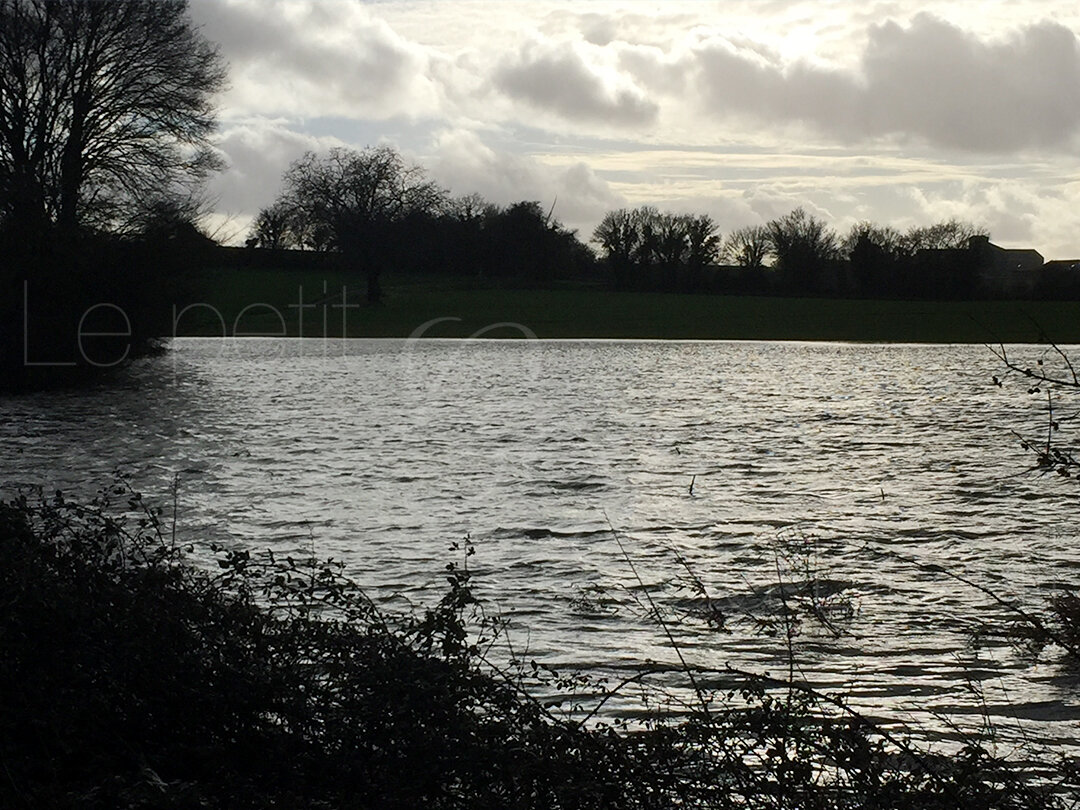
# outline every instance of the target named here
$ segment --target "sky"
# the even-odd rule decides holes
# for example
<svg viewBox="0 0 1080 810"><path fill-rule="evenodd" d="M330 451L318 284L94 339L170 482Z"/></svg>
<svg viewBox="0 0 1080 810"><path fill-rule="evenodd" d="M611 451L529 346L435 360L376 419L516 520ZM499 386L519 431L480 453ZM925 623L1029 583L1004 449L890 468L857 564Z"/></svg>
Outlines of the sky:
<svg viewBox="0 0 1080 810"><path fill-rule="evenodd" d="M229 167L210 182L214 227L220 236L242 239L255 213L276 198L284 169L308 150L390 144L456 196L476 192L499 204L535 199L586 241L607 210L649 204L671 212L710 213L722 234L803 208L843 232L863 219L904 229L957 217L987 227L998 245L1036 248L1048 259L1080 257L1080 5L1073 0L913 2L734 0L723 2L437 0L190 0L191 16L230 64L230 86L220 99L217 147Z"/></svg>

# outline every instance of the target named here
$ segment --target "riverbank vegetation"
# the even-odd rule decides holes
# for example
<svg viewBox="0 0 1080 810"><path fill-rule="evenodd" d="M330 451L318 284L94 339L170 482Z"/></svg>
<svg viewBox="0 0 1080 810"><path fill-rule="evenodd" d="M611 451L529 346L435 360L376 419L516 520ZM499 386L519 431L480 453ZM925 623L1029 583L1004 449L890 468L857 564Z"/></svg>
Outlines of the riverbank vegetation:
<svg viewBox="0 0 1080 810"><path fill-rule="evenodd" d="M0 389L31 387L58 380L73 381L121 364L127 358L149 350L154 339L168 334L168 300L177 294L176 283L208 239L195 228L203 180L222 165L210 143L216 126L215 99L226 83L227 66L215 47L190 20L186 2L114 2L35 0L0 0L0 256Z"/></svg>
<svg viewBox="0 0 1080 810"><path fill-rule="evenodd" d="M838 696L820 694L792 675L779 679L731 670L713 672L677 667L694 698L683 703L656 685L647 706L631 719L605 719L602 705L673 671L647 661L621 684L610 684L588 672L559 672L494 653L504 628L473 596L467 542L449 552L446 595L431 608L406 615L390 615L371 602L334 561L215 548L213 558L177 546L156 511L121 481L89 503L71 503L62 496L17 499L0 507L0 585L3 595L0 667L0 798L9 807L150 808L168 807L743 808L1048 808L1076 806L1071 760L1004 758L989 735L968 734L954 750L936 751L861 714Z"/></svg>

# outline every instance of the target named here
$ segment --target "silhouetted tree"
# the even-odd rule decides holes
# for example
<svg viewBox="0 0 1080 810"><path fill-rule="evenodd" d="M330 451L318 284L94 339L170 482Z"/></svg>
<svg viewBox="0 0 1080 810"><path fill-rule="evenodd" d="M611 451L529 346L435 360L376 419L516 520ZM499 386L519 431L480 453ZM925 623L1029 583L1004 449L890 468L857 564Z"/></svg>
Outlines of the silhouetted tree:
<svg viewBox="0 0 1080 810"><path fill-rule="evenodd" d="M203 213L203 201L196 197L182 197L175 194L164 193L159 198L146 200L129 216L125 225L127 235L164 247L169 242L173 248L196 249L205 248L217 244L198 225Z"/></svg>
<svg viewBox="0 0 1080 810"><path fill-rule="evenodd" d="M186 0L0 0L0 212L18 230L40 233L56 222L69 234L80 224L110 225L120 211L161 195L163 190L201 178L218 163L208 145L215 123L212 97L225 85L225 66L217 51L189 21Z"/></svg>
<svg viewBox="0 0 1080 810"><path fill-rule="evenodd" d="M251 238L257 244L262 247L275 250L293 247L299 244L297 229L297 215L293 208L284 201L280 200L260 210L252 225Z"/></svg>
<svg viewBox="0 0 1080 810"><path fill-rule="evenodd" d="M486 225L498 212L498 208L475 192L459 197L448 199L443 207L440 222L441 259L433 269L453 274L482 275L487 268L486 251Z"/></svg>
<svg viewBox="0 0 1080 810"><path fill-rule="evenodd" d="M486 256L485 263L488 274L524 279L534 283L544 283L584 274L595 260L591 253L577 238L575 233L564 228L554 216L554 205L546 212L539 201L520 201L502 209L489 209L483 221L483 230Z"/></svg>
<svg viewBox="0 0 1080 810"><path fill-rule="evenodd" d="M310 152L292 164L284 176L284 192L280 201L295 211L302 244L316 249L341 251L367 275L367 301L374 303L382 299L380 276L398 237L405 236L403 224L414 216L437 216L446 198L445 191L429 180L421 167L407 164L396 150L385 145L358 151L339 147L322 156Z"/></svg>
<svg viewBox="0 0 1080 810"><path fill-rule="evenodd" d="M629 209L624 208L608 212L593 232L592 241L599 245L613 273L616 288L625 289L631 285L633 267L639 253L641 238L641 234L634 213Z"/></svg>
<svg viewBox="0 0 1080 810"><path fill-rule="evenodd" d="M809 214L802 208L797 208L788 214L767 224L770 249L776 260L776 265L783 272L794 289L805 292L822 292L829 286L827 277L829 269L840 254L837 235L824 222Z"/></svg>
<svg viewBox="0 0 1080 810"><path fill-rule="evenodd" d="M870 295L880 295L891 294L899 288L901 264L905 258L904 236L891 226L880 226L864 220L852 226L842 244L841 251L849 260L852 277L850 281L853 292Z"/></svg>
<svg viewBox="0 0 1080 810"><path fill-rule="evenodd" d="M988 236L985 230L971 223L955 219L910 229L904 235L902 245L905 252L900 283L903 294L918 297L941 299L967 298L974 294L977 285L979 256L968 247L973 236Z"/></svg>
<svg viewBox="0 0 1080 810"><path fill-rule="evenodd" d="M0 328L0 387L43 386L122 361L149 346L153 338L168 333L167 302L173 277L195 266L207 241L194 224L196 194L207 173L219 165L209 141L215 126L213 97L225 85L226 67L217 50L190 21L184 0L0 0L0 257L0 323L25 325L25 329ZM98 301L124 312L120 328L131 333L115 340L99 339L102 351L81 352L76 333ZM44 357L57 358L71 367L36 367L23 361L30 343ZM50 303L23 311L23 283L29 286L28 300Z"/></svg>
<svg viewBox="0 0 1080 810"><path fill-rule="evenodd" d="M664 289L697 289L701 287L704 268L715 261L719 245L715 222L706 215L678 214L660 211L652 206L641 206L634 209L619 209L608 213L594 231L592 241L599 244L606 260L614 273L617 288L627 288L637 281Z"/></svg>
<svg viewBox="0 0 1080 810"><path fill-rule="evenodd" d="M746 226L730 233L723 243L720 254L723 260L746 269L754 270L762 268L770 250L770 241L768 228L764 226Z"/></svg>
<svg viewBox="0 0 1080 810"><path fill-rule="evenodd" d="M632 211L632 220L638 236L634 260L644 275L648 276L650 268L658 264L659 259L661 231L660 214L659 210L653 206L640 206Z"/></svg>
<svg viewBox="0 0 1080 810"><path fill-rule="evenodd" d="M860 241L866 241L897 257L901 256L907 249L904 235L894 228L887 225L880 225L864 220L853 225L844 238L840 246L841 253L849 258Z"/></svg>
<svg viewBox="0 0 1080 810"><path fill-rule="evenodd" d="M907 253L913 254L920 250L960 249L967 247L972 236L988 236L986 229L971 223L953 218L947 221L927 226L913 227L904 234L902 246Z"/></svg>
<svg viewBox="0 0 1080 810"><path fill-rule="evenodd" d="M721 239L716 224L709 215L683 215L682 219L687 241L686 263L687 271L687 288L692 291L699 290L703 285L705 268L715 263L718 259L721 243Z"/></svg>
<svg viewBox="0 0 1080 810"><path fill-rule="evenodd" d="M653 257L654 263L660 274L659 283L664 290L671 290L680 286L680 273L685 265L689 249L689 235L686 228L687 222L685 217L676 214L655 212L650 226L653 230Z"/></svg>

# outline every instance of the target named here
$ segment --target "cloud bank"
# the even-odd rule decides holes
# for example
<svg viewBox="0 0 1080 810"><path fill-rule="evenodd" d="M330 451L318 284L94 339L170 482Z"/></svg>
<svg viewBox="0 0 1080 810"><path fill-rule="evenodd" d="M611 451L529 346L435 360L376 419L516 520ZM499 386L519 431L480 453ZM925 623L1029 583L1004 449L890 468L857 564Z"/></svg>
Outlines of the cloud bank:
<svg viewBox="0 0 1080 810"><path fill-rule="evenodd" d="M1080 50L1076 33L1054 22L1035 23L996 40L984 40L936 17L920 13L907 27L892 21L872 26L856 70L833 69L803 62L788 66L725 40L704 42L687 57L687 69L697 72L696 83L712 116L750 115L765 123L804 123L844 145L882 136L917 137L932 145L962 150L1007 152L1031 147L1069 148L1080 129Z"/></svg>

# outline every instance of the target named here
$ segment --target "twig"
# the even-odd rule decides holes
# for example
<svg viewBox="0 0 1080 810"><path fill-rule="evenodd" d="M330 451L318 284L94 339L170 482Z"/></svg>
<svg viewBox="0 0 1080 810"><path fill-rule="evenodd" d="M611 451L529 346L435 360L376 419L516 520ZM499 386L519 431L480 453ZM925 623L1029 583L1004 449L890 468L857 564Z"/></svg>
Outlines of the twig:
<svg viewBox="0 0 1080 810"><path fill-rule="evenodd" d="M994 602L1021 618L1052 642L1058 645L1073 656L1080 657L1080 648L1070 643L1046 626L1044 622L1036 616L1029 613L1013 602L1004 598L989 588L935 563L926 563L891 550L871 549L878 555L899 560L928 572L938 573L968 586L991 598ZM867 540L866 547L871 547L871 542Z"/></svg>
<svg viewBox="0 0 1080 810"><path fill-rule="evenodd" d="M697 682L691 669L685 659L678 643L645 584L605 510L603 514L614 539L636 580L644 593L656 620L660 625L678 658L694 689L706 718L711 717L709 707L704 692Z"/></svg>

